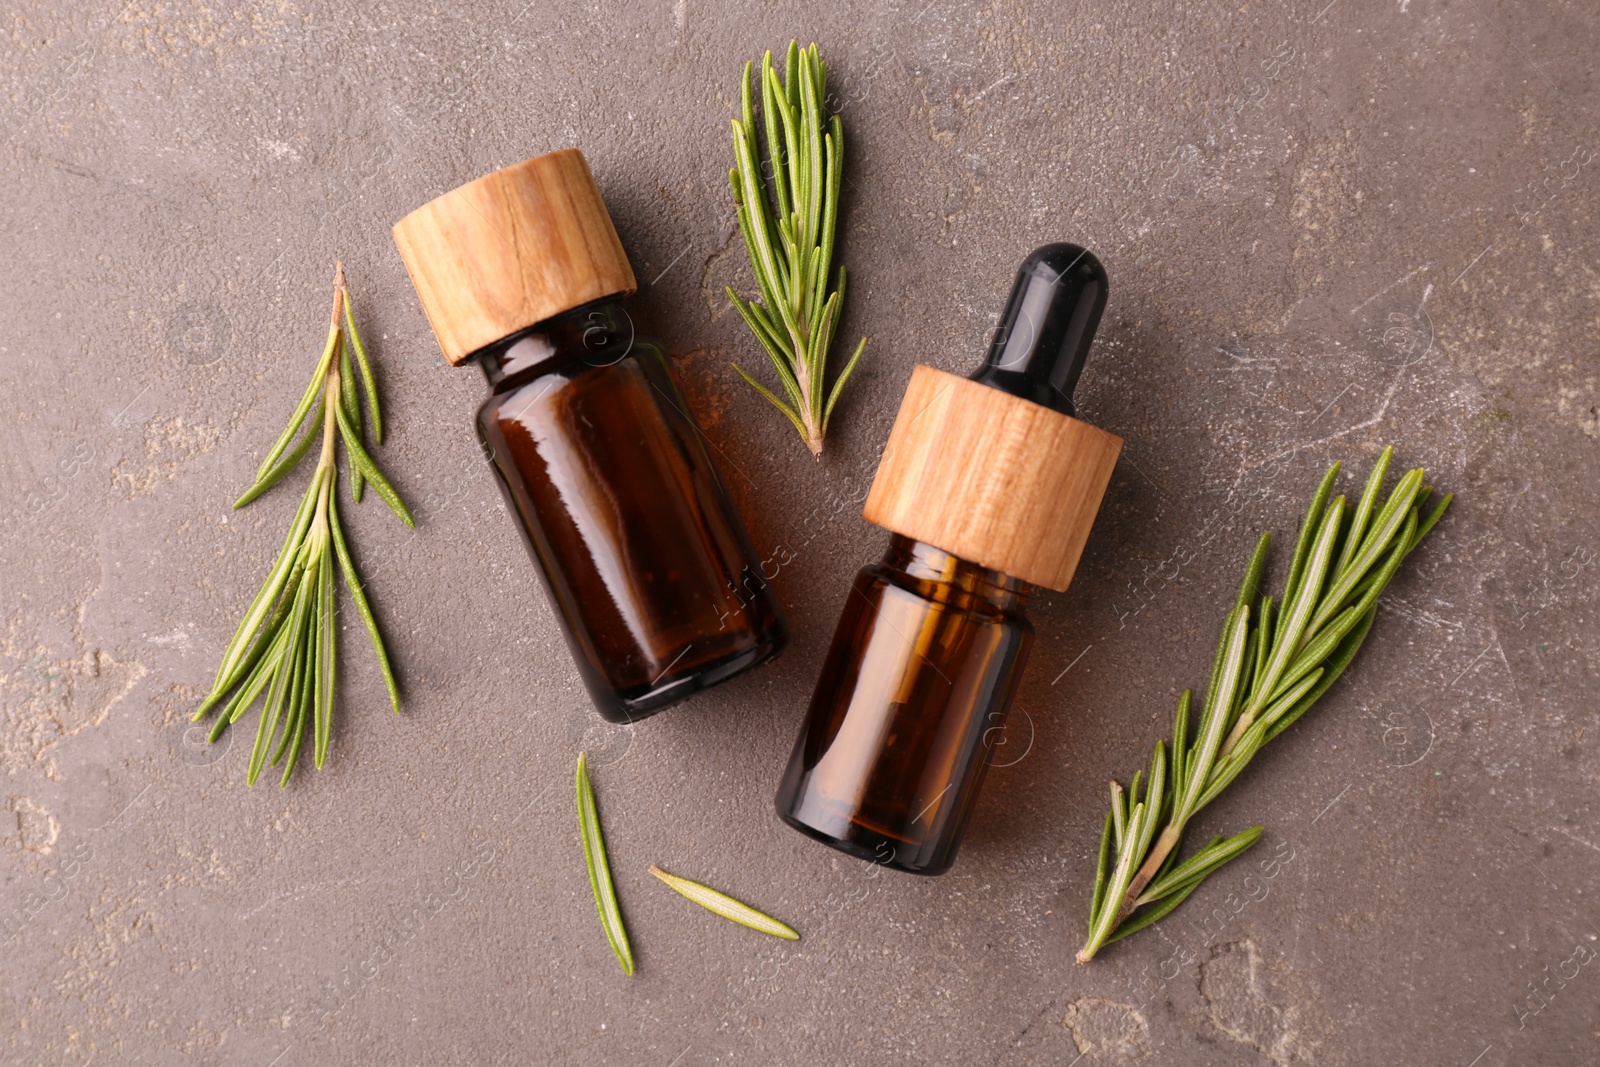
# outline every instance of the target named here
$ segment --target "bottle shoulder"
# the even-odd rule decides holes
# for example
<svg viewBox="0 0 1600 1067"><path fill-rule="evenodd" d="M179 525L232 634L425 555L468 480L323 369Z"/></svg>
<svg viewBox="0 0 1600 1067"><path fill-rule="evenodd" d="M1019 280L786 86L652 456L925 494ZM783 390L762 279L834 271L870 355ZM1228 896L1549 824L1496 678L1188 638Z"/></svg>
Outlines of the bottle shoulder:
<svg viewBox="0 0 1600 1067"><path fill-rule="evenodd" d="M1032 632L1033 628L1026 614L1026 592L967 581L958 576L955 580L941 580L915 575L884 560L864 566L858 573L858 581L864 585L892 588L927 602L972 615L991 622L1000 622Z"/></svg>
<svg viewBox="0 0 1600 1067"><path fill-rule="evenodd" d="M577 417L586 422L597 410L616 410L619 406L632 412L636 425L649 425L668 417L669 408L676 407L677 387L664 352L651 342L636 342L625 350L591 352L591 358L552 362L525 370L492 384L490 393L478 406L474 419L477 436L486 447L498 448L514 423L529 427L537 423L551 429Z"/></svg>
<svg viewBox="0 0 1600 1067"><path fill-rule="evenodd" d="M484 372L493 397L515 394L532 382L555 375L571 378L633 360L664 360L664 356L652 339L640 336L625 303L615 298L603 298L543 321L477 351L472 358Z"/></svg>
<svg viewBox="0 0 1600 1067"><path fill-rule="evenodd" d="M614 346L588 351L554 353L549 359L521 368L517 372L491 382L489 394L478 407L480 418L518 397L525 397L530 386L546 389L556 385L581 379L594 379L618 371L623 373L636 372L641 364L667 365L666 355L653 341L637 340L625 347Z"/></svg>

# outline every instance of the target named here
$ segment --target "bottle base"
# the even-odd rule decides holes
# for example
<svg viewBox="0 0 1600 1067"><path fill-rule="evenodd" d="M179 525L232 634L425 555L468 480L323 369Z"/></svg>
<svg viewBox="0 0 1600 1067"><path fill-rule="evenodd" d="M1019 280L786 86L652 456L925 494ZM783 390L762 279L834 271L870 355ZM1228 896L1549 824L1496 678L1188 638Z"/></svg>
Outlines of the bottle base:
<svg viewBox="0 0 1600 1067"><path fill-rule="evenodd" d="M652 684L618 692L611 699L603 702L597 695L595 702L601 716L611 722L622 724L638 722L698 694L776 659L788 644L787 627L780 625L770 629L759 642L749 648L678 674L669 673Z"/></svg>
<svg viewBox="0 0 1600 1067"><path fill-rule="evenodd" d="M910 855L915 848L913 843L876 833L854 823L850 824L848 837L840 837L809 825L792 815L780 804L777 809L778 815L786 824L810 838L844 853L876 865L916 875L935 876L945 873L953 864L954 857L950 856L942 860L920 862Z"/></svg>

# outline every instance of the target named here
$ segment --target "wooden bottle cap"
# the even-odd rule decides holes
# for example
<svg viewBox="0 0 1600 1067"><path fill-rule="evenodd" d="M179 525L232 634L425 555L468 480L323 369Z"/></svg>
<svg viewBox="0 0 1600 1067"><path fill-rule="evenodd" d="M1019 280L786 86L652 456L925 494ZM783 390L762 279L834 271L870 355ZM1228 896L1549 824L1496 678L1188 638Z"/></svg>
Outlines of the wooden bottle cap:
<svg viewBox="0 0 1600 1067"><path fill-rule="evenodd" d="M560 313L607 296L633 293L638 285L587 163L578 149L564 149L508 167L451 190L405 216L393 228L393 237L446 359L457 366L481 348Z"/></svg>
<svg viewBox="0 0 1600 1067"><path fill-rule="evenodd" d="M1121 439L1075 418L984 384L921 365L916 366L864 507L865 518L892 531L932 545L958 557L1056 591L1064 591L1070 583L1123 444Z"/></svg>

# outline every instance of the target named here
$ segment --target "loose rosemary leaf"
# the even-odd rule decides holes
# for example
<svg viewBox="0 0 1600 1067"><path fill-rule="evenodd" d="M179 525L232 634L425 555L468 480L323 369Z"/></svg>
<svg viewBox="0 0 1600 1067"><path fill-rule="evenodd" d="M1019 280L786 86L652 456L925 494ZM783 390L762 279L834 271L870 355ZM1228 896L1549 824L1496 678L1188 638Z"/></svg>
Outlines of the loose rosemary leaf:
<svg viewBox="0 0 1600 1067"><path fill-rule="evenodd" d="M754 930L787 940L799 940L800 936L793 928L719 891L699 883L670 874L653 865L649 869L652 874L684 897L724 918Z"/></svg>
<svg viewBox="0 0 1600 1067"><path fill-rule="evenodd" d="M602 927L625 975L632 976L635 972L635 964L612 877L596 803L586 764L586 753L580 753L576 773L576 798L580 832L590 884Z"/></svg>

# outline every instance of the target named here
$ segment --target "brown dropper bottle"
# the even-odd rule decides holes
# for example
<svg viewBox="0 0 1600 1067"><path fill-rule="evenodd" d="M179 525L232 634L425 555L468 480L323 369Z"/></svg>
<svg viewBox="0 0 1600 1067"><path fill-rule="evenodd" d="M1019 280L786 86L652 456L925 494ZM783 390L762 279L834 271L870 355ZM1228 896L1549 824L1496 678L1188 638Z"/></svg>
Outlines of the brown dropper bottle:
<svg viewBox="0 0 1600 1067"><path fill-rule="evenodd" d="M1073 244L1052 244L1036 250L1023 263L987 360L968 380L925 366L916 366L863 511L867 519L894 533L884 560L859 572L852 586L776 801L779 815L794 828L847 853L912 873L940 874L952 865L984 775L988 758L1020 679L1034 632L1023 611L1032 585L1063 591L1071 580L1121 447L1122 440L1073 417L1072 394L1108 296L1106 274L1092 254Z"/></svg>
<svg viewBox="0 0 1600 1067"><path fill-rule="evenodd" d="M446 359L455 365L476 360L486 373L491 393L476 417L479 436L542 577L585 685L602 716L614 722L635 721L777 656L788 640L786 623L662 349L636 336L622 298L636 291L634 275L582 153L570 148L514 165L452 190L404 217L393 235Z"/></svg>

